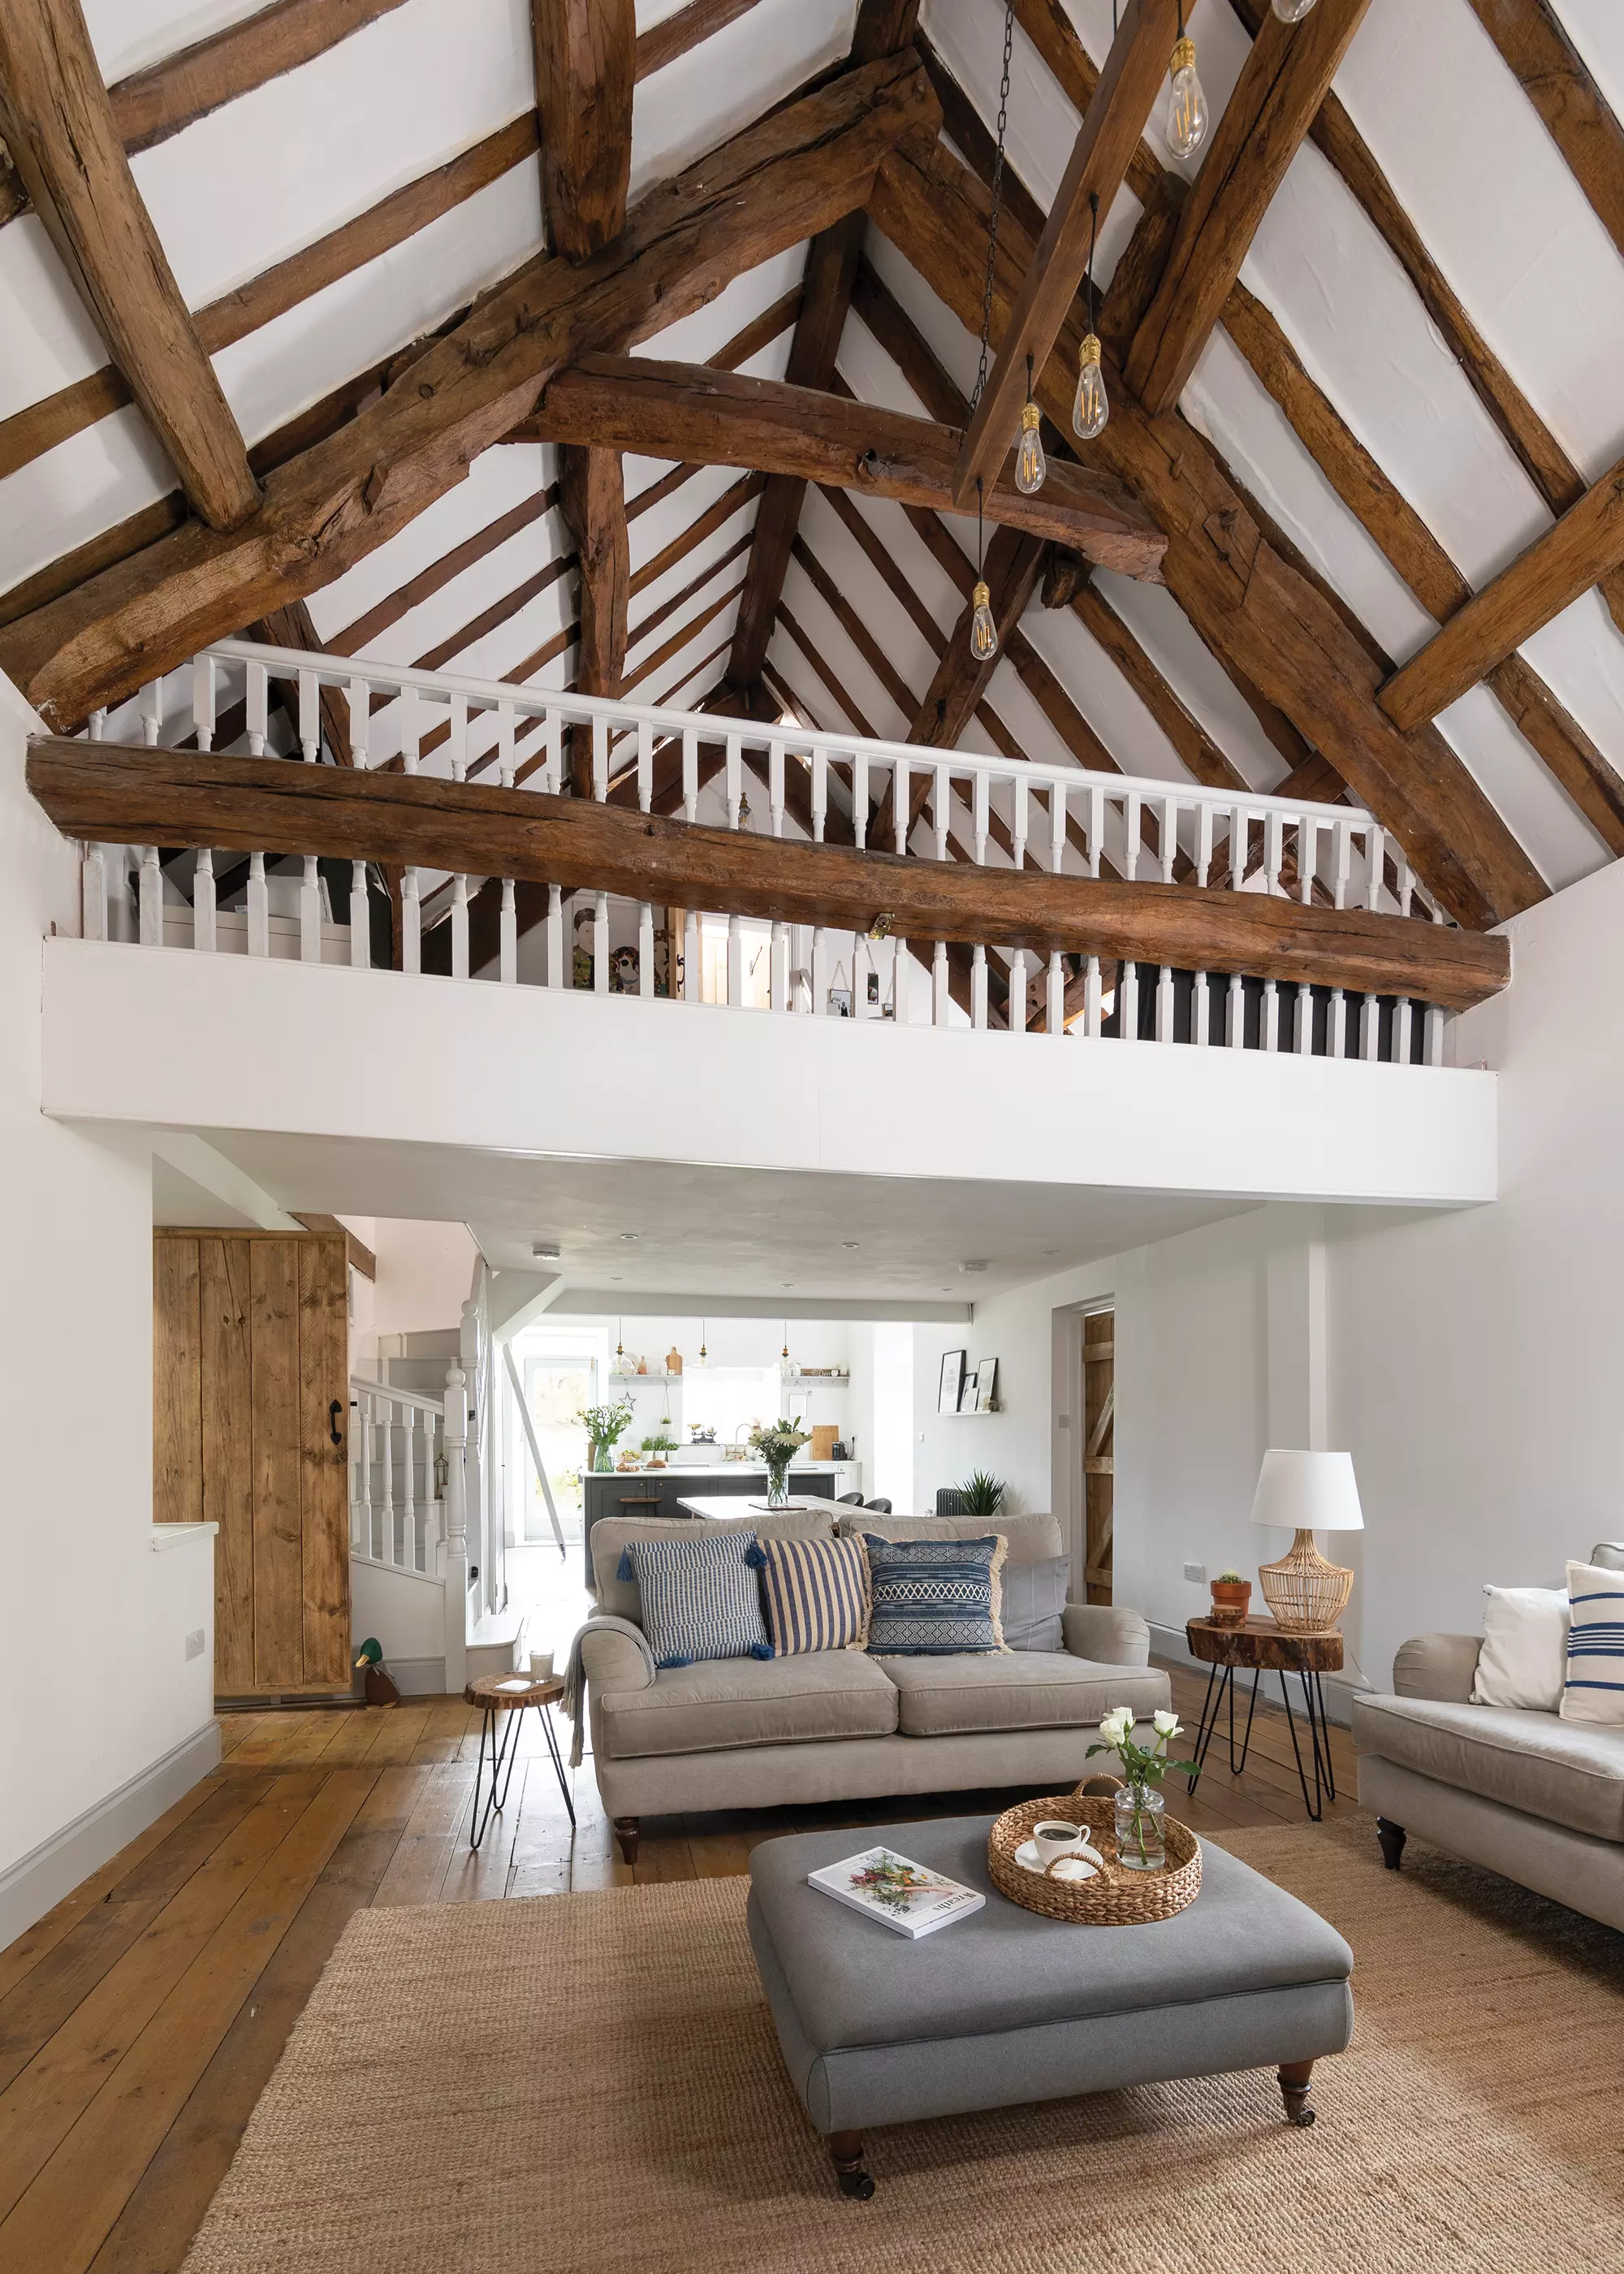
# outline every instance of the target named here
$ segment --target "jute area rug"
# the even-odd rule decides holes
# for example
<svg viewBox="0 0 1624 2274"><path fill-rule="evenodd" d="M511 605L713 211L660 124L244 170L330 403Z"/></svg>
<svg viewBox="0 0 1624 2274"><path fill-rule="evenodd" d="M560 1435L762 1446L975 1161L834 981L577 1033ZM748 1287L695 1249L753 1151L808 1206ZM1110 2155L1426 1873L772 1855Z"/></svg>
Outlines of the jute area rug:
<svg viewBox="0 0 1624 2274"><path fill-rule="evenodd" d="M362 1912L350 1923L266 2091L186 2263L185 2274L323 2274L362 2265L383 2274L670 2274L688 2268L941 2274L1201 2274L1244 2266L1326 2274L1592 2274L1623 2263L1624 1939L1411 1841L1402 1875L1381 1870L1367 1819L1335 1825L1237 1833L1224 1843L1334 1921L1357 1952L1355 2044L1315 2073L1316 2128L1285 2127L1272 2071L1153 2087L871 2133L872 2202L846 2201L785 2077L744 1934L745 1880L731 1879L502 1902Z"/></svg>

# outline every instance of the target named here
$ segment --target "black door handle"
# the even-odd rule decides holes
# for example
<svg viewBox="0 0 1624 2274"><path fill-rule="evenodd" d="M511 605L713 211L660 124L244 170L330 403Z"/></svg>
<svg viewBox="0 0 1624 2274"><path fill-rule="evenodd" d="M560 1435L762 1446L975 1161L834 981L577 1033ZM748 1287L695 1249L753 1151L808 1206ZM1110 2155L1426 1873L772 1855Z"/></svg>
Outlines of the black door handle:
<svg viewBox="0 0 1624 2274"><path fill-rule="evenodd" d="M338 1418L343 1410L342 1402L335 1398L329 1404L329 1422L331 1441L335 1446L342 1446L343 1440L338 1422Z"/></svg>

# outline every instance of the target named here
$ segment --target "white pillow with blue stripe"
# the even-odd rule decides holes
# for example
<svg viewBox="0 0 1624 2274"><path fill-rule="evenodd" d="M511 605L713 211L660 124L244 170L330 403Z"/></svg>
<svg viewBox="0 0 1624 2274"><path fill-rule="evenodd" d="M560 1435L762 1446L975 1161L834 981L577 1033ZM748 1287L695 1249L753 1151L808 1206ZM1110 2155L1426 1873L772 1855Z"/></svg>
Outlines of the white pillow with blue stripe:
<svg viewBox="0 0 1624 2274"><path fill-rule="evenodd" d="M1570 1562L1567 1568L1571 1608L1566 1681L1560 1710L1562 1719L1624 1727L1624 1572Z"/></svg>
<svg viewBox="0 0 1624 2274"><path fill-rule="evenodd" d="M757 1570L747 1559L757 1545L755 1531L739 1531L680 1538L631 1540L623 1552L619 1577L635 1579L641 1601L641 1623L658 1668L672 1668L700 1661L754 1657L765 1660L773 1654L763 1616Z"/></svg>

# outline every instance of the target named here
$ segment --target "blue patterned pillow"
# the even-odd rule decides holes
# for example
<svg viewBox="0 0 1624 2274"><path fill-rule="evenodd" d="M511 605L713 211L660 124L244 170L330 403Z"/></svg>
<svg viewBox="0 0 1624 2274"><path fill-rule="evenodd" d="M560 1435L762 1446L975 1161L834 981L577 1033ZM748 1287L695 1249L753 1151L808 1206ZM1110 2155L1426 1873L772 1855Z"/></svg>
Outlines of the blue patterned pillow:
<svg viewBox="0 0 1624 2274"><path fill-rule="evenodd" d="M754 1532L741 1531L679 1539L633 1540L624 1549L618 1577L635 1579L641 1601L641 1623L658 1668L669 1668L706 1660L773 1655L763 1616L758 1574L747 1559L757 1544Z"/></svg>
<svg viewBox="0 0 1624 2274"><path fill-rule="evenodd" d="M996 1653L1005 1649L998 1615L999 1577L1005 1555L1005 1540L996 1536L966 1539L934 1539L893 1542L867 1532L862 1535L869 1566L871 1606L868 1648L874 1656Z"/></svg>
<svg viewBox="0 0 1624 2274"><path fill-rule="evenodd" d="M750 1558L762 1571L767 1617L774 1653L778 1656L863 1645L868 1623L868 1568L862 1544L853 1540L815 1540L787 1538L766 1540L755 1548Z"/></svg>

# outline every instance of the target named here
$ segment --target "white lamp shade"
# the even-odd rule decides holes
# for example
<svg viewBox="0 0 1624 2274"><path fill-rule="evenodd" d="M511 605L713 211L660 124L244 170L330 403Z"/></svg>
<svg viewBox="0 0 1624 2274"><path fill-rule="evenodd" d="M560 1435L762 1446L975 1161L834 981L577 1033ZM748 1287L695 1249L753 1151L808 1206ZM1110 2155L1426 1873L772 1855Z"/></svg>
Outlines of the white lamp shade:
<svg viewBox="0 0 1624 2274"><path fill-rule="evenodd" d="M1365 1527L1351 1457L1348 1452L1269 1449L1264 1456L1252 1514L1252 1523L1294 1530L1362 1531Z"/></svg>

